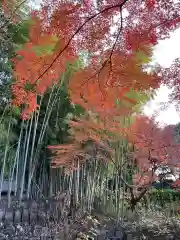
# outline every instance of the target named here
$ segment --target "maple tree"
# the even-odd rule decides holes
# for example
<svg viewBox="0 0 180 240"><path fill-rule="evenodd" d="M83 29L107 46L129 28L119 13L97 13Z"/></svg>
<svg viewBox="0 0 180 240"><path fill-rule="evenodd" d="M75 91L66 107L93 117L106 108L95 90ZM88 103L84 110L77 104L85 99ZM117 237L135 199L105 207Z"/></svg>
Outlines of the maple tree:
<svg viewBox="0 0 180 240"><path fill-rule="evenodd" d="M163 165L175 166L179 166L179 158L180 154L179 149L179 143L175 142L173 134L174 126L172 125L167 126L162 129L159 127L157 125L153 120L143 116L140 116L132 126L131 124L129 138L130 142L134 143L136 148L135 157L138 161L138 165L141 169L146 171L153 168L153 164L157 167Z"/></svg>
<svg viewBox="0 0 180 240"><path fill-rule="evenodd" d="M128 130L127 136L130 143L134 145L134 150L132 158L132 163L137 167L137 172L133 176L133 185L129 186L131 194L131 206L135 207L136 203L147 193L151 186L153 182L157 180L156 170L164 166L171 168L179 166L179 158L180 154L179 149L179 143L175 142L173 134L174 126L169 125L162 129L160 128L154 120L144 116L138 116L134 122L133 122ZM141 189L140 193L136 194L136 189Z"/></svg>

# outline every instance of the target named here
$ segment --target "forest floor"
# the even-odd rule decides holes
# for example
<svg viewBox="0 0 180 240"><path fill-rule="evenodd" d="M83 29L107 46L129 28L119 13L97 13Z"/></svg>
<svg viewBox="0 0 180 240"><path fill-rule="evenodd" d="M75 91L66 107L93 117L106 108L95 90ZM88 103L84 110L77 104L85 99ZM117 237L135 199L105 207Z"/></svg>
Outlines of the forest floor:
<svg viewBox="0 0 180 240"><path fill-rule="evenodd" d="M146 239L151 240L179 240L180 232L176 231L176 233L173 229L169 228L169 233L163 233L156 231L159 229L147 229L147 227L142 228L138 226L132 222L124 222L123 227L117 226L114 221L108 217L101 214L94 213L93 215L86 214L83 218L79 219L76 221L69 221L69 224L65 224L55 223L50 222L47 224L41 224L33 222L30 225L23 222L16 224L12 224L5 222L0 224L0 240L6 240L4 239L13 240L51 240L106 240L142 240Z"/></svg>
<svg viewBox="0 0 180 240"><path fill-rule="evenodd" d="M4 218L2 213L2 217L0 220L0 240L47 240L106 240L142 240L146 239L151 240L180 240L180 219L173 217L168 218L166 215L161 212L148 210L145 214L143 209L138 210L137 214L126 213L129 216L127 221L123 220L123 224L116 224L116 222L113 218L94 210L91 214L82 212L73 221L70 217L68 218L61 217L61 220L55 221L51 218L47 218L47 212L41 211L39 206L35 209L31 208L29 212L28 212L26 208L22 212L24 216L21 218L19 209L14 220L13 220L13 209L6 209L6 217ZM0 213L5 208L4 204L0 208ZM31 213L31 219L28 219L28 213ZM57 213L57 209L55 209L55 213Z"/></svg>

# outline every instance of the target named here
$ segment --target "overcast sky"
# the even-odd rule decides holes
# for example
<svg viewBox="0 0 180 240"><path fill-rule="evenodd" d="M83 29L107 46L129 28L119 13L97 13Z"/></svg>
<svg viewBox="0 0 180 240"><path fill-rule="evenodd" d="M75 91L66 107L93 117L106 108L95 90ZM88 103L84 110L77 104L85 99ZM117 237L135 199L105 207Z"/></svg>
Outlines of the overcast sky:
<svg viewBox="0 0 180 240"><path fill-rule="evenodd" d="M150 116L156 112L157 112L157 118L156 116L157 121L161 122L162 125L167 124L175 124L179 122L180 122L180 113L177 112L173 104L170 105L167 110L163 111L160 111L159 108L161 102L166 103L168 100L168 93L171 91L164 86L162 86L158 92L156 97L155 98L155 99L150 101L145 108L145 113ZM180 28L173 33L172 32L170 39L167 39L159 42L159 43L155 48L153 60L165 67L169 67L175 58L180 58Z"/></svg>

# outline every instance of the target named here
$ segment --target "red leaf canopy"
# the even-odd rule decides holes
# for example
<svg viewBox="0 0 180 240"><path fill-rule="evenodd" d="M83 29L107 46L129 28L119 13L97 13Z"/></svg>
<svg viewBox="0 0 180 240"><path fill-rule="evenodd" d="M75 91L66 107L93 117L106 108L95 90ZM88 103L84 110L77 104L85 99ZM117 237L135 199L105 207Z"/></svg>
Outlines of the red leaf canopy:
<svg viewBox="0 0 180 240"><path fill-rule="evenodd" d="M89 54L91 61L89 61L86 67L76 72L71 80L69 88L72 101L82 103L82 94L88 103L86 107L91 108L101 112L105 109L115 111L114 98L127 99L124 94L129 87L142 90L152 88L157 88L161 82L158 71L148 74L143 70L142 62L137 61L135 56L137 52L142 52L149 56L151 47L160 39L168 37L170 31L179 27L179 21L180 3L169 0L158 0L132 1L128 0L94 1L82 1L80 4L73 1L66 2L58 0L50 0L42 2L40 10L30 12L33 23L30 29L30 36L29 40L18 53L19 57L14 60L14 72L15 82L12 87L14 98L14 104L19 105L26 105L23 118L28 118L30 113L37 109L36 96L41 95L50 87L59 81L59 76L65 71L67 62L73 63L80 53L85 52ZM34 49L40 48L44 45L53 45L51 53L38 54ZM5 5L7 11L10 4L7 0ZM16 6L16 0L12 3Z"/></svg>

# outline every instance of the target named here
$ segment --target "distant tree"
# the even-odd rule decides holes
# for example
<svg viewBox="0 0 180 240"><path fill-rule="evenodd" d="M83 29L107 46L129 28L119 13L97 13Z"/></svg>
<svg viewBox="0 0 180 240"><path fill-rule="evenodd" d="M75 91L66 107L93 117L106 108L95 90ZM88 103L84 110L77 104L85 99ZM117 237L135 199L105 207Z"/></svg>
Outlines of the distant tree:
<svg viewBox="0 0 180 240"><path fill-rule="evenodd" d="M176 124L176 125L174 129L174 134L175 142L176 140L179 144L180 142L180 123Z"/></svg>

